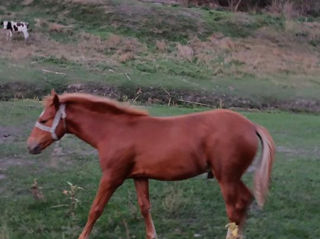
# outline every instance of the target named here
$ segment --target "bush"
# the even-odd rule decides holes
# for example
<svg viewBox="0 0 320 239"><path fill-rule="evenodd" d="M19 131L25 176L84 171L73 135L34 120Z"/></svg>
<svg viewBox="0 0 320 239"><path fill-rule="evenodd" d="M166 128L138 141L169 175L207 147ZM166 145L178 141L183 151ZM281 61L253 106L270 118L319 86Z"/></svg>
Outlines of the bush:
<svg viewBox="0 0 320 239"><path fill-rule="evenodd" d="M247 10L261 8L259 9L265 8L274 11L275 9L280 12L285 8L292 5L293 10L297 13L301 15L310 15L314 17L320 16L320 0L188 0L188 3L192 5L202 6L206 5L207 6L211 6L215 7L219 6L228 8L232 10L242 10L246 11Z"/></svg>

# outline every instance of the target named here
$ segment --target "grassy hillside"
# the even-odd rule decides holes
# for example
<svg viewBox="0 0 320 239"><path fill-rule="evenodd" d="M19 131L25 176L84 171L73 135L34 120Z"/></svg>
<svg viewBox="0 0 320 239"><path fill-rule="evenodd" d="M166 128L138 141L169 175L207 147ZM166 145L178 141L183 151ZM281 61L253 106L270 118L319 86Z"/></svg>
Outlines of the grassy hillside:
<svg viewBox="0 0 320 239"><path fill-rule="evenodd" d="M6 41L5 32L1 32L0 47L0 99L35 97L40 97L48 93L51 88L55 88L60 92L67 90L87 91L111 96L120 99L132 99L145 102L172 103L198 102L213 106L268 107L273 106L286 109L320 111L319 91L320 87L319 73L320 31L320 20L315 18L305 18L289 19L280 15L241 13L159 4L125 0L116 1L104 0L87 1L83 0L58 1L44 0L3 1L0 8L0 13L3 19L16 19L30 22L32 30L30 39L26 42L18 35L11 41Z"/></svg>

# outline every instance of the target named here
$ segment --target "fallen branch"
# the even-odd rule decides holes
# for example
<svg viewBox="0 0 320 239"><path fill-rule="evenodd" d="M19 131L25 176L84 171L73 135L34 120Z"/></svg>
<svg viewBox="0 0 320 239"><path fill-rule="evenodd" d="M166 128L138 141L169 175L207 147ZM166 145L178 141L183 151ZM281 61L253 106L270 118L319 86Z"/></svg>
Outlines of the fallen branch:
<svg viewBox="0 0 320 239"><path fill-rule="evenodd" d="M127 79L131 81L131 79L129 75L127 74L129 73L124 73Z"/></svg>
<svg viewBox="0 0 320 239"><path fill-rule="evenodd" d="M70 205L66 204L59 204L61 205L56 205L49 207L52 208L56 208L67 207Z"/></svg>
<svg viewBox="0 0 320 239"><path fill-rule="evenodd" d="M136 101L142 93L142 92L141 88L139 88L136 94L136 96L133 100L133 103L136 103Z"/></svg>
<svg viewBox="0 0 320 239"><path fill-rule="evenodd" d="M202 103L189 101L180 99L177 101L191 104L193 104L209 107L213 107L211 105Z"/></svg>
<svg viewBox="0 0 320 239"><path fill-rule="evenodd" d="M61 72L51 71L46 69L42 69L41 68L42 72L49 73L51 73L59 75L66 75L66 74Z"/></svg>
<svg viewBox="0 0 320 239"><path fill-rule="evenodd" d="M234 10L237 12L238 10L238 8L242 0L239 0L237 4L236 5Z"/></svg>
<svg viewBox="0 0 320 239"><path fill-rule="evenodd" d="M168 106L172 105L171 104L172 97L171 96L170 92L168 91L163 87L161 87L163 90L168 96Z"/></svg>

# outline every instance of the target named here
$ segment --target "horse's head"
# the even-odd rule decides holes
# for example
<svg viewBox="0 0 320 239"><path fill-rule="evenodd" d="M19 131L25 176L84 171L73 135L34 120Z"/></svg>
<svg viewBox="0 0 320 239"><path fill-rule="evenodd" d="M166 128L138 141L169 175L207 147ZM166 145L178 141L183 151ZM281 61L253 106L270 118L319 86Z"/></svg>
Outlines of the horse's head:
<svg viewBox="0 0 320 239"><path fill-rule="evenodd" d="M27 141L28 149L30 153L34 154L38 154L56 140L60 139L66 132L65 117L66 119L65 105L60 103L58 96L53 89L50 95L46 101L45 108L39 117Z"/></svg>

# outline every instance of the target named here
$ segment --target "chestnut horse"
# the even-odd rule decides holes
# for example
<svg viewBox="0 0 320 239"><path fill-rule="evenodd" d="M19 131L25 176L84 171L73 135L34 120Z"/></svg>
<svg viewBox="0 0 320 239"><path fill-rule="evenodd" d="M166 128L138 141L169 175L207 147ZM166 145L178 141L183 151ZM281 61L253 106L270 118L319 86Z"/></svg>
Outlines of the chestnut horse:
<svg viewBox="0 0 320 239"><path fill-rule="evenodd" d="M133 178L135 186L139 205L145 222L147 239L156 238L156 231L151 217L148 184L148 178L160 180L180 180L190 178L206 172L212 173L219 183L225 203L227 215L229 219L227 238L240 238L240 232L245 220L247 209L253 198L252 193L241 180L242 176L252 162L257 152L259 138L262 145L262 151L260 163L255 173L254 182L255 197L259 205L263 206L267 192L274 155L274 143L266 129L253 123L239 114L228 110L215 110L174 117L151 117L145 112L122 105L109 99L85 94L65 94L58 96L53 90L45 102L45 108L35 125L27 142L30 153L35 154L39 153L53 142L62 138L65 133L72 133L98 150L102 175L97 193L90 210L87 222L81 234L78 239L88 239L95 222L102 213L106 204L116 189L128 178Z"/></svg>

